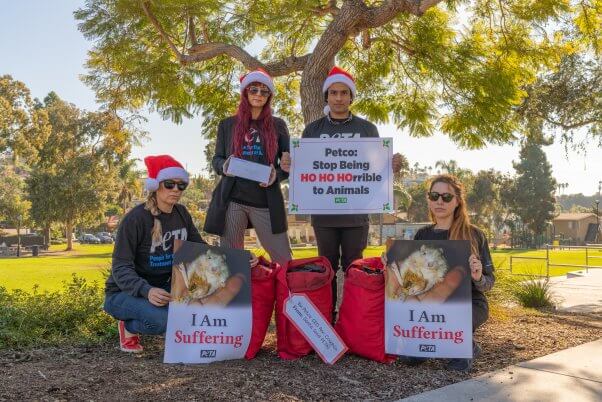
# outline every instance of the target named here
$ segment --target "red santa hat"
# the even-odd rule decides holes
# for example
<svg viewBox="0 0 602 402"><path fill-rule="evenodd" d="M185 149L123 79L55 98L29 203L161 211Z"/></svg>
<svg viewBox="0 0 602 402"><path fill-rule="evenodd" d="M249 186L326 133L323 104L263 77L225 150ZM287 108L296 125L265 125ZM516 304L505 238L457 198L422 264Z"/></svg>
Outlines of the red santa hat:
<svg viewBox="0 0 602 402"><path fill-rule="evenodd" d="M341 83L347 86L351 90L352 100L356 95L356 88L354 80L351 74L344 70L336 66L334 66L330 71L325 81L324 81L322 90L324 94L326 94L330 86L336 83ZM327 104L324 108L324 113L327 114L329 113L330 109Z"/></svg>
<svg viewBox="0 0 602 402"><path fill-rule="evenodd" d="M349 87L351 91L353 99L355 98L356 92L356 88L354 80L351 74L344 70L336 66L334 66L330 71L323 85L323 93L327 93L329 87L335 83L341 83Z"/></svg>
<svg viewBox="0 0 602 402"><path fill-rule="evenodd" d="M158 155L154 156L148 156L143 159L147 168L148 176L145 182L145 189L152 192L158 190L160 182L171 179L179 179L187 183L189 182L189 176L188 174L181 164L172 157L168 155Z"/></svg>
<svg viewBox="0 0 602 402"><path fill-rule="evenodd" d="M271 92L274 93L275 89L273 81L270 75L262 68L258 68L258 69L250 72L244 75L240 79L240 84L241 82L240 89L241 93L243 93L244 89L252 83L257 82L261 83L268 87Z"/></svg>

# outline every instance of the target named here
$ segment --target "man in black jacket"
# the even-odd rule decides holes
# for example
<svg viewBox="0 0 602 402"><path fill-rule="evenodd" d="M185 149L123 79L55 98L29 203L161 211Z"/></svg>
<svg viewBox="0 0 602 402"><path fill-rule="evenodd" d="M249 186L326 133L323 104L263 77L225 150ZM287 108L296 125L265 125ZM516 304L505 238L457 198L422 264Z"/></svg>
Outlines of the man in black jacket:
<svg viewBox="0 0 602 402"><path fill-rule="evenodd" d="M353 77L347 71L335 66L330 71L322 87L327 105L324 107L325 116L307 125L302 134L302 138L352 138L379 137L378 129L373 123L354 115L350 111L350 106L356 95L356 89ZM311 222L315 233L319 255L324 256L329 260L335 272L342 266L344 270L355 260L361 258L368 242L369 218L368 214L355 214L353 215L311 215ZM395 154L392 160L393 172L399 171L401 166L401 154ZM333 295L333 313L335 309L337 296L337 283L336 276L332 283ZM284 154L281 163L283 170L288 171L290 164L290 155Z"/></svg>

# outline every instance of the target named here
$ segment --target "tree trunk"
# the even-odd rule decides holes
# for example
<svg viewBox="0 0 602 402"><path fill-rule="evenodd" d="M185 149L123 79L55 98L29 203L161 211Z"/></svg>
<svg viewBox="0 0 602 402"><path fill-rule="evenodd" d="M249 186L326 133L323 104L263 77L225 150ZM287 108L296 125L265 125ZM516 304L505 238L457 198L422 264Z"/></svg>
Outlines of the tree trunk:
<svg viewBox="0 0 602 402"><path fill-rule="evenodd" d="M325 105L324 98L322 92L322 84L328 72L328 67L324 68L312 70L306 69L303 73L301 81L300 93L302 110L305 124L306 125L324 116L323 109Z"/></svg>
<svg viewBox="0 0 602 402"><path fill-rule="evenodd" d="M47 246L49 246L51 241L50 236L50 224L46 224L43 229L44 243Z"/></svg>
<svg viewBox="0 0 602 402"><path fill-rule="evenodd" d="M302 110L305 124L311 123L324 115L323 110L325 104L322 89L323 83L334 64L336 55L343 47L348 38L352 33L357 20L360 17L363 10L363 3L347 2L343 6L335 19L328 27L318 41L303 71L300 90Z"/></svg>
<svg viewBox="0 0 602 402"><path fill-rule="evenodd" d="M65 251L72 251L73 249L72 232L73 234L73 225L71 222L67 222L69 223L66 223L66 231L67 243L67 247Z"/></svg>

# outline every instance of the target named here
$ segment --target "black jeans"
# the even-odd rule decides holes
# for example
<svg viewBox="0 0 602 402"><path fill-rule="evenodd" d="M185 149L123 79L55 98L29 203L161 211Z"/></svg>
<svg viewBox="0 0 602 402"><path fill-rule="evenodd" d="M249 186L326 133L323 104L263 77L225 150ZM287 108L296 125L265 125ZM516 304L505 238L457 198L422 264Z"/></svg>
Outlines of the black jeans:
<svg viewBox="0 0 602 402"><path fill-rule="evenodd" d="M487 321L489 316L489 309L487 301L479 299L472 299L472 317L473 333L479 327Z"/></svg>
<svg viewBox="0 0 602 402"><path fill-rule="evenodd" d="M314 227L314 231L316 239L319 255L327 258L336 274L340 266L345 270L354 260L362 258L363 252L367 245L369 225L356 227L344 227L340 228L334 227ZM335 275L332 282L333 296L333 313L335 309L337 298L337 283Z"/></svg>

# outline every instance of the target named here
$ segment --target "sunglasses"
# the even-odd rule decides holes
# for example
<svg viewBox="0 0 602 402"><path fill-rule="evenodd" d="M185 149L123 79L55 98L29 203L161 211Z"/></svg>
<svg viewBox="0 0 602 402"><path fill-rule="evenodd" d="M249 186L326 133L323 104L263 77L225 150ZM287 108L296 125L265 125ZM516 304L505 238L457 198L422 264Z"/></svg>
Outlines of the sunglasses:
<svg viewBox="0 0 602 402"><path fill-rule="evenodd" d="M268 97L271 93L269 90L260 88L258 87L252 86L247 89L249 94L256 95L260 95L264 97Z"/></svg>
<svg viewBox="0 0 602 402"><path fill-rule="evenodd" d="M172 180L166 180L162 182L165 189L171 190L174 189L177 185L178 190L183 191L187 188L188 184L189 183L183 182L176 182Z"/></svg>
<svg viewBox="0 0 602 402"><path fill-rule="evenodd" d="M427 193L428 199L434 202L439 201L437 200L441 197L444 202L447 203L451 202L455 196L454 194L448 193L440 193L431 191Z"/></svg>

